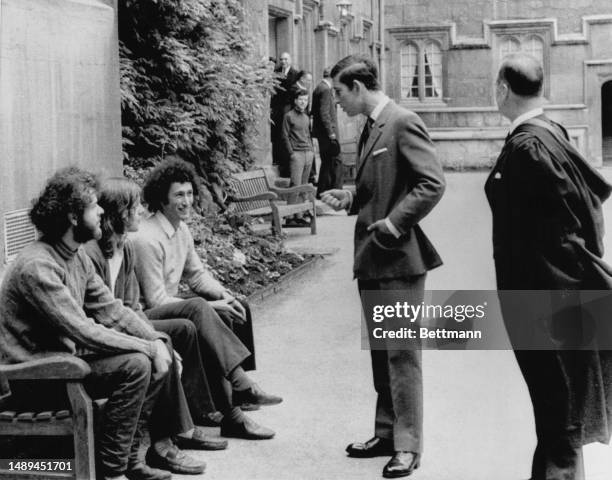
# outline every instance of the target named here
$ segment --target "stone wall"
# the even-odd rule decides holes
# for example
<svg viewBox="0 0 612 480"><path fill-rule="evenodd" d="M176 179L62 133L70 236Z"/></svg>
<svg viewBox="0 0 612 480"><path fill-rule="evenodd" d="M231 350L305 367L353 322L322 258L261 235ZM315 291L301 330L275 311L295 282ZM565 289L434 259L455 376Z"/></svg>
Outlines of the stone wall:
<svg viewBox="0 0 612 480"><path fill-rule="evenodd" d="M247 19L258 54L267 57L277 57L286 50L291 54L295 68L309 70L313 75L313 88L321 81L323 69L327 66L332 66L341 58L346 55L359 52L369 54L378 59L380 54L377 42L379 37L378 28L378 1L358 0L352 1L352 17L341 20L335 2L315 0L242 0L248 15ZM269 122L268 111L260 119L260 127L257 140L257 163L265 167L271 165L271 147L269 139ZM350 151L361 125L359 118L347 118L339 109L340 139ZM276 22L276 42L270 40L269 28ZM271 51L274 45L276 52Z"/></svg>
<svg viewBox="0 0 612 480"><path fill-rule="evenodd" d="M549 114L576 133L576 142L594 165L602 164L601 111L601 85L612 77L612 64L608 48L612 43L612 5L609 1L531 0L460 0L453 1L387 0L385 13L387 53L387 75L386 90L395 100L420 114L439 143L439 149L447 165L471 167L480 162L485 166L499 139L504 139L508 123L496 113L494 86L497 70L502 54L501 46L504 39L512 38L525 43L531 38L538 38L542 43L545 74L545 94ZM443 70L442 79L443 99L401 99L400 50L403 44L434 40L441 47Z"/></svg>
<svg viewBox="0 0 612 480"><path fill-rule="evenodd" d="M28 207L48 176L58 168L69 165L78 165L105 175L120 174L122 170L118 46L116 8L113 0L0 0L0 157L2 164L0 179L0 214ZM0 246L4 250L4 228L0 228ZM4 261L3 253L0 258L0 266Z"/></svg>

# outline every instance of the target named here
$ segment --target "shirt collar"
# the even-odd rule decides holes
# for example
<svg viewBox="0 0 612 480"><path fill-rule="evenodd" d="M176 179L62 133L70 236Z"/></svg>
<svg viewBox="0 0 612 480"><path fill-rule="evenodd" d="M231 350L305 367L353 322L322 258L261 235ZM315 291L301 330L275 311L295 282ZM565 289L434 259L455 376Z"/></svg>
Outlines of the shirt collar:
<svg viewBox="0 0 612 480"><path fill-rule="evenodd" d="M516 118L514 120L510 125L509 134L512 134L517 127L521 124L532 118L539 116L544 114L542 106L537 108L533 109L524 113Z"/></svg>
<svg viewBox="0 0 612 480"><path fill-rule="evenodd" d="M378 117L384 108L390 100L389 96L384 95L380 102L379 102L369 116L373 121L376 121Z"/></svg>
<svg viewBox="0 0 612 480"><path fill-rule="evenodd" d="M161 211L157 211L154 216L156 218L165 234L171 239L177 231Z"/></svg>

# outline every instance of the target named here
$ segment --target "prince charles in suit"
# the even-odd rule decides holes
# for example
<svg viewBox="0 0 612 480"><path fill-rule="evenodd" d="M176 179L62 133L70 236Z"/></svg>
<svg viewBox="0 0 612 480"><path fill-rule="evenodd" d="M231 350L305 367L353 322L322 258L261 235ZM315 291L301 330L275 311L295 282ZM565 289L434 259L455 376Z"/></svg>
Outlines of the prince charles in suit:
<svg viewBox="0 0 612 480"><path fill-rule="evenodd" d="M331 71L336 98L348 116L362 114L368 117L359 143L355 191L335 189L323 193L321 199L336 209L346 208L350 214L357 214L354 242L354 273L362 299L365 291L402 291L410 303L417 304L423 300L426 272L440 265L442 261L418 224L435 206L444 192L445 184L442 168L424 124L417 115L396 105L379 88L377 66L367 57L356 55L343 58ZM373 376L377 399L374 437L366 442L349 444L347 451L350 457L392 456L382 471L385 478L395 478L410 475L419 465L422 447L422 392L421 351L412 349L398 350L393 347L381 350L371 349Z"/></svg>

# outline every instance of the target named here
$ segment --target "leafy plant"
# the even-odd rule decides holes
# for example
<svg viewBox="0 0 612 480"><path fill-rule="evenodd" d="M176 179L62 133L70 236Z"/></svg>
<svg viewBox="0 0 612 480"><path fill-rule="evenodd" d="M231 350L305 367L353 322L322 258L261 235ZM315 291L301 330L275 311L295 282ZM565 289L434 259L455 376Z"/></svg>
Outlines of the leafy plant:
<svg viewBox="0 0 612 480"><path fill-rule="evenodd" d="M221 193L228 173L248 168L254 162L251 155L257 124L268 110L268 96L276 83L269 61L254 57L248 30L245 25L243 8L239 0L119 0L119 24L122 116L124 164L156 163L169 154L176 154L193 164L217 203L222 203Z"/></svg>

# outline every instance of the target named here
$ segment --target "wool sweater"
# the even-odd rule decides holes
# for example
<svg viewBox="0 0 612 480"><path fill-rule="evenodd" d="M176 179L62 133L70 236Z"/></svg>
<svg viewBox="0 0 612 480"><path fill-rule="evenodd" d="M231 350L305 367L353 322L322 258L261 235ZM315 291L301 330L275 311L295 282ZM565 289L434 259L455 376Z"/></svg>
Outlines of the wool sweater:
<svg viewBox="0 0 612 480"><path fill-rule="evenodd" d="M73 252L61 242L53 245L42 240L29 245L9 267L0 288L0 363L13 363L31 360L53 352L63 352L72 354L89 352L114 354L130 352L141 352L152 358L157 354L154 340L165 337L116 299L102 280L96 273L93 264L82 247Z"/></svg>
<svg viewBox="0 0 612 480"><path fill-rule="evenodd" d="M295 151L313 151L312 141L310 131L310 118L307 113L298 111L294 108L286 113L283 119L282 134L283 141L288 153L291 154Z"/></svg>
<svg viewBox="0 0 612 480"><path fill-rule="evenodd" d="M141 317L145 318L140 301L140 290L134 268L135 260L135 256L132 243L129 239L124 243L123 250L123 257L116 280L113 293L115 297L123 302L123 305L138 313ZM104 255L97 241L92 240L84 245L86 252L92 261L97 274L101 277L105 284L110 288L111 276L108 259Z"/></svg>
<svg viewBox="0 0 612 480"><path fill-rule="evenodd" d="M139 231L129 235L133 243L135 256L135 269L141 292L141 301L144 307L148 309L183 300L177 296L180 281L184 280L189 286L193 292L209 300L216 300L222 298L225 288L210 273L204 266L195 249L194 241L187 225L182 221L176 230L162 212L157 212L142 222Z"/></svg>

